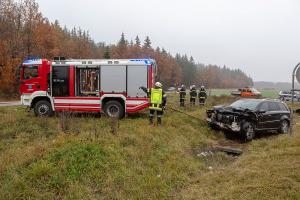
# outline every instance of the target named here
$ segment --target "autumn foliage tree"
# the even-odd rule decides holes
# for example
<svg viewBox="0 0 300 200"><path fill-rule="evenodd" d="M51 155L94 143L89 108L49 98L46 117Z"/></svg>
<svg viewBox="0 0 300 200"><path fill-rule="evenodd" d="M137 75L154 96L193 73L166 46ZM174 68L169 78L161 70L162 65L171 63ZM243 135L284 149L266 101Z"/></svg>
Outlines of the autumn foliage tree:
<svg viewBox="0 0 300 200"><path fill-rule="evenodd" d="M68 58L90 58L99 59L104 58L108 59L137 58L152 58L156 60L158 67L158 73L157 80L161 81L165 87L178 85L184 83L188 85L193 84L204 84L210 87L237 87L240 85L251 85L253 81L240 70L232 70L215 66L204 66L196 64L193 58L186 55L177 54L175 57L169 53L163 48L158 47L154 49L149 35L142 41L138 35L129 42L126 38L125 33L122 33L120 39L116 44L108 45L104 43L95 43L90 36L89 32L78 27L70 29L61 26L58 21L51 22L39 12L39 7L35 0L25 0L21 1L7 0L0 0L0 94L14 95L18 92L17 70L23 59L28 56L38 56L44 58L51 59L56 56L64 56Z"/></svg>

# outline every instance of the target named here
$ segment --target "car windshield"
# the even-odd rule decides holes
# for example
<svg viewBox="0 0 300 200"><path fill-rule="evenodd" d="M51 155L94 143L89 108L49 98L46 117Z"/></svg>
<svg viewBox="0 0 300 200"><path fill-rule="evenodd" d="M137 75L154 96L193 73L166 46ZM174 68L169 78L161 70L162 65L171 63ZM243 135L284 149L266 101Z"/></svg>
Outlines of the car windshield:
<svg viewBox="0 0 300 200"><path fill-rule="evenodd" d="M261 101L255 100L239 100L235 102L230 105L231 107L236 108L240 108L244 109L255 110L260 102Z"/></svg>
<svg viewBox="0 0 300 200"><path fill-rule="evenodd" d="M253 88L251 88L252 92L255 93L259 93L259 91L257 89Z"/></svg>

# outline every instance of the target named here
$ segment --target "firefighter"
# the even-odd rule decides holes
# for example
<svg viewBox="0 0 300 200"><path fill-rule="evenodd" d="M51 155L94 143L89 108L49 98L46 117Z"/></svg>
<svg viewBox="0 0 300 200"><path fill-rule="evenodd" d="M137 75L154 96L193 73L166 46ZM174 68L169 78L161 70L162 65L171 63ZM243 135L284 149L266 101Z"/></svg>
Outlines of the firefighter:
<svg viewBox="0 0 300 200"><path fill-rule="evenodd" d="M204 86L202 85L198 95L199 100L199 104L200 106L204 106L207 96L207 94Z"/></svg>
<svg viewBox="0 0 300 200"><path fill-rule="evenodd" d="M190 89L190 104L191 106L195 106L197 96L197 92L196 87L195 85L192 85Z"/></svg>
<svg viewBox="0 0 300 200"><path fill-rule="evenodd" d="M185 105L185 99L186 93L186 89L184 85L182 85L179 91L180 99L180 107L184 107Z"/></svg>
<svg viewBox="0 0 300 200"><path fill-rule="evenodd" d="M154 88L148 89L144 87L140 87L140 89L141 89L148 94L148 97L150 97L149 114L149 120L151 125L153 125L154 121L154 116L156 111L157 117L157 124L160 125L161 125L162 121L162 118L161 120L166 104L166 99L167 101L166 95L162 88L162 84L160 82L156 82Z"/></svg>

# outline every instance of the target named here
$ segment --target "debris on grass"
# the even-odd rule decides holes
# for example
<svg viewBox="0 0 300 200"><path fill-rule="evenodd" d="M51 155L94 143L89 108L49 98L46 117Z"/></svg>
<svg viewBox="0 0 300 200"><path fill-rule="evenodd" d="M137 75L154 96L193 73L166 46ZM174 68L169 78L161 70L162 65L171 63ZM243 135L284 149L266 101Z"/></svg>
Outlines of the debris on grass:
<svg viewBox="0 0 300 200"><path fill-rule="evenodd" d="M223 152L229 155L238 156L242 154L243 152L243 150L236 148L225 146L215 146L217 147L212 147L205 149L202 151L198 153L197 154L198 157L205 157L214 155L217 152Z"/></svg>
<svg viewBox="0 0 300 200"><path fill-rule="evenodd" d="M209 171L211 171L215 169L222 168L229 165L237 160L237 158L241 155L243 151L241 149L229 147L227 146L212 146L214 147L210 147L199 149L194 150L196 156L203 161L206 167Z"/></svg>

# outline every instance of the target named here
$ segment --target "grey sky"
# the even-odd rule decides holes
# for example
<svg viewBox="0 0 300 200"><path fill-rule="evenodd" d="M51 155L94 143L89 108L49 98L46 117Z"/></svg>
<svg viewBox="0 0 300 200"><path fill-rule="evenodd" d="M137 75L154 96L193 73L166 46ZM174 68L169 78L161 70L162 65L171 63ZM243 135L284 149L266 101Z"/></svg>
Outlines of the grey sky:
<svg viewBox="0 0 300 200"><path fill-rule="evenodd" d="M90 31L92 38L96 41L104 41L108 43L116 43L119 39L122 32L126 34L127 39L134 39L137 34L143 39L146 35L150 36L154 47L159 46L166 48L173 54L177 52L194 56L196 61L207 64L225 65L231 68L241 68L256 81L279 81L290 82L293 66L300 62L300 0L150 0L41 0L37 0L44 15L52 21L58 19L61 24L68 27L79 26Z"/></svg>

